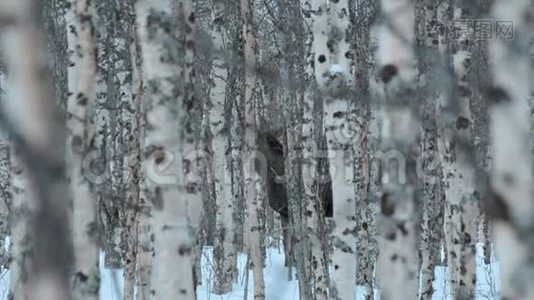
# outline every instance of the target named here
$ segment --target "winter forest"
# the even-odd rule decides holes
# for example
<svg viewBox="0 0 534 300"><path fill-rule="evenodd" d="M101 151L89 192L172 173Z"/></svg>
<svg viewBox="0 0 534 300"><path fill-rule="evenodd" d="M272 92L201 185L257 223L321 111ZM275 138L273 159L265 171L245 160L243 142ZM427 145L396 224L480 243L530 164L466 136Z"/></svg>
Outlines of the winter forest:
<svg viewBox="0 0 534 300"><path fill-rule="evenodd" d="M0 299L20 300L209 300L213 299L298 300L534 299L534 2L530 0L25 0L0 0Z"/></svg>

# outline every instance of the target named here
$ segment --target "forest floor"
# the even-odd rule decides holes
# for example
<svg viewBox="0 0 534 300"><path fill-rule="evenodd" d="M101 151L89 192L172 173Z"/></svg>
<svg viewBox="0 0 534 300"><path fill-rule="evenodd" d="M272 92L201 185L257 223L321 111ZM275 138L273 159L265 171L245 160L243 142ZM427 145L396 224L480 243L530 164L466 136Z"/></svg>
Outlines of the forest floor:
<svg viewBox="0 0 534 300"><path fill-rule="evenodd" d="M288 270L284 265L284 258L283 249L269 248L267 252L266 266L264 270L264 275L266 295L266 300L299 300L298 282L294 271L292 280L288 282ZM213 268L212 247L205 247L201 259L202 273L202 284L197 287L197 300L253 300L253 285L252 272L249 272L247 299L244 297L246 276L245 268L246 260L246 255L242 254L238 255L238 266L239 274L237 282L234 286L232 292L224 295L216 295L211 293ZM491 265L484 265L481 246L480 244L477 250L477 295L476 300L489 299L498 299L498 294L500 287L498 276L499 272L499 263L494 261ZM122 300L122 295L123 278L121 269L106 269L101 263L101 281L100 296L102 300ZM437 267L434 285L436 291L432 300L454 300L448 293L449 289L446 279L447 273L445 267ZM9 271L5 270L0 273L0 300L8 300ZM364 299L364 288L355 285L356 300ZM379 300L379 290L375 289L375 299ZM104 256L102 252L100 261L104 262Z"/></svg>

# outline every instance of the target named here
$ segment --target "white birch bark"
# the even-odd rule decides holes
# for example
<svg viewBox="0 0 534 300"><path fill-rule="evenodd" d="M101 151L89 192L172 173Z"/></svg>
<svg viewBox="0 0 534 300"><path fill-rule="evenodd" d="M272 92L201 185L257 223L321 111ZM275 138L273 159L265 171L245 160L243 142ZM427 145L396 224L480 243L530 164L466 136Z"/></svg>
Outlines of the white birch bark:
<svg viewBox="0 0 534 300"><path fill-rule="evenodd" d="M437 145L440 149L446 202L445 207L445 231L449 277L451 284L452 296L459 299L470 299L474 297L476 285L476 249L475 245L478 223L478 207L473 196L475 184L475 173L467 147L471 143L470 130L472 123L470 108L470 87L466 81L468 61L470 60L470 53L467 48L462 46L469 37L467 33L458 37L453 46L456 51L452 57L452 65L456 81L456 93L446 92L438 106L439 115L443 117L439 132L440 139ZM462 19L466 17L459 8L455 8L455 19ZM451 116L450 121L445 119L444 116Z"/></svg>
<svg viewBox="0 0 534 300"><path fill-rule="evenodd" d="M490 129L493 146L493 170L491 176L491 183L493 194L493 207L488 207L488 213L493 219L493 228L496 252L501 264L501 273L502 285L501 296L505 299L534 299L534 276L531 257L534 252L533 236L534 208L533 196L532 159L529 145L530 123L529 97L530 93L529 83L532 73L527 50L531 28L527 15L532 1L524 0L498 0L493 3L492 16L494 20L512 22L512 32L502 31L490 44L490 62L493 69L494 86L488 96L493 105L490 110Z"/></svg>
<svg viewBox="0 0 534 300"><path fill-rule="evenodd" d="M196 82L195 77L194 62L196 53L195 30L196 30L195 21L196 17L192 0L180 0L179 5L181 14L177 18L183 22L181 25L184 29L184 48L185 48L183 68L184 80L184 100L182 104L184 112L182 135L184 140L183 153L184 153L183 162L184 181L186 201L186 209L188 226L187 235L184 235L184 239L179 241L183 245L194 248L190 255L181 255L185 265L188 265L187 272L191 272L193 282L192 286L184 286L192 289L186 297L190 294L194 295L198 277L202 274L195 274L196 265L195 264L196 258L202 254L197 252L198 250L197 234L202 212L200 165L199 160L205 158L203 153L199 149L201 130L197 120L201 118L201 103L195 93L194 86Z"/></svg>
<svg viewBox="0 0 534 300"><path fill-rule="evenodd" d="M139 184L140 186L139 202L138 231L137 260L138 266L136 282L136 289L137 291L136 300L146 300L151 299L151 292L152 288L151 284L153 253L153 244L151 237L153 232L150 220L150 215L153 208L148 196L147 184L145 176L141 176ZM141 157L141 173L142 175L146 174L146 161ZM140 128L144 128L143 124Z"/></svg>
<svg viewBox="0 0 534 300"><path fill-rule="evenodd" d="M146 0L137 2L137 22L143 60L143 78L147 85L147 93L144 98L144 104L146 125L145 129L144 156L146 160L146 181L148 197L153 206L151 214L154 233L154 252L151 280L153 299L195 299L193 277L193 246L190 238L187 205L187 198L182 171L184 167L182 154L183 143L180 125L182 116L183 89L180 62L184 60L179 51L183 46L176 42L175 15L172 10L172 2L168 0L150 1Z"/></svg>
<svg viewBox="0 0 534 300"><path fill-rule="evenodd" d="M441 240L443 236L443 210L442 175L438 145L438 128L436 104L438 91L434 89L437 81L436 70L439 66L439 62L443 59L439 52L441 37L439 30L442 23L446 20L446 16L438 15L438 8L442 9L444 5L434 5L433 0L419 1L416 12L420 15L419 19L422 25L417 28L422 30L418 33L418 44L421 55L419 59L419 82L422 88L421 93L423 101L421 109L421 121L422 125L421 136L420 157L421 161L418 167L418 176L420 180L421 198L421 235L420 239L421 289L420 298L425 299L430 299L434 293L435 268L441 261Z"/></svg>
<svg viewBox="0 0 534 300"><path fill-rule="evenodd" d="M316 65L321 63L321 55L329 56L329 71L321 76L328 76L325 88L323 88L324 104L324 120L325 132L329 154L330 172L332 180L333 202L333 214L334 228L333 232L332 275L330 283L332 299L353 299L356 279L356 235L357 231L356 216L356 200L353 182L354 170L352 145L354 137L350 123L349 108L350 99L353 95L352 60L353 54L349 43L350 35L349 27L350 21L348 0L330 1L328 39L329 53L321 52L316 49ZM317 43L321 42L320 38Z"/></svg>
<svg viewBox="0 0 534 300"><path fill-rule="evenodd" d="M225 294L231 291L233 282L237 275L237 249L233 242L235 229L233 217L234 209L234 200L232 194L230 167L227 157L229 150L229 140L226 134L229 125L227 121L228 117L225 112L227 75L226 46L228 42L224 28L225 16L225 6L223 2L215 0L212 4L212 43L214 48L211 75L212 84L210 92L210 99L211 105L209 114L210 130L212 135L213 167L212 166L217 208L216 213L216 229L214 245L215 279L213 290L215 294Z"/></svg>
<svg viewBox="0 0 534 300"><path fill-rule="evenodd" d="M418 272L416 240L416 210L414 198L415 160L413 150L418 131L418 126L414 112L414 58L413 49L415 36L414 31L414 2L410 0L381 0L381 7L384 20L379 33L379 45L377 61L381 68L380 74L384 87L381 142L382 160L382 193L380 201L381 211L379 227L381 237L379 241L378 276L380 282L382 299L416 299L418 294ZM395 170L391 160L398 164Z"/></svg>
<svg viewBox="0 0 534 300"><path fill-rule="evenodd" d="M26 299L63 300L70 299L68 280L68 262L72 254L68 245L69 218L68 213L67 189L64 178L63 131L54 109L56 104L53 100L52 91L43 73L46 68L46 56L41 51L45 44L36 21L36 2L27 0L2 1L0 11L0 19L9 20L2 39L6 63L11 79L12 94L2 104L2 124L5 130L10 133L17 145L16 155L23 161L27 170L25 174L20 171L16 173L27 175L22 184L35 191L35 196L23 199L21 205L35 205L36 213L24 231L30 232L34 237L30 239L34 244L31 270L21 276L26 276L27 284L22 293L28 295Z"/></svg>
<svg viewBox="0 0 534 300"><path fill-rule="evenodd" d="M92 20L93 8L90 1L85 0L70 1L67 16L67 37L69 48L68 54L70 60L68 72L68 84L69 96L67 104L67 151L66 155L67 167L67 175L70 185L70 195L73 206L73 238L75 266L73 281L73 295L75 299L98 299L100 279L99 274L99 248L97 243L96 210L96 199L91 189L90 183L83 174L82 162L92 139L91 125L87 117L87 107L93 104L95 99L96 61L96 50L93 21Z"/></svg>
<svg viewBox="0 0 534 300"><path fill-rule="evenodd" d="M303 104L302 146L303 152L302 174L304 187L304 197L306 221L306 236L310 244L310 276L313 283L313 293L316 300L324 300L328 299L328 271L326 257L320 238L319 222L320 206L320 200L317 190L317 152L318 148L315 139L314 120L313 116L317 94L316 85L314 75L314 66L315 54L313 44L314 38L311 31L315 22L315 10L318 7L312 7L313 1L307 0L301 0L301 6L302 12L307 31L306 38L306 44L305 85Z"/></svg>
<svg viewBox="0 0 534 300"><path fill-rule="evenodd" d="M33 246L33 235L30 228L30 220L34 217L35 213L34 195L29 183L28 170L23 161L17 149L13 146L11 149L12 154L11 161L11 189L12 197L11 220L10 224L11 230L11 255L10 278L9 297L15 299L29 299L29 293L28 278L31 271L30 265L31 261L30 253Z"/></svg>
<svg viewBox="0 0 534 300"><path fill-rule="evenodd" d="M262 201L264 196L262 190L263 180L258 172L254 167L254 161L258 155L257 150L256 131L257 121L258 105L255 93L257 87L256 68L257 61L256 52L256 43L253 26L253 16L250 0L240 0L241 9L242 37L244 41L243 49L244 53L245 87L244 97L245 109L245 130L244 151L246 159L243 165L244 185L244 198L246 203L245 216L245 244L253 268L254 288L254 300L265 300L265 291L263 271L263 262L261 250L261 239L259 215L262 209Z"/></svg>

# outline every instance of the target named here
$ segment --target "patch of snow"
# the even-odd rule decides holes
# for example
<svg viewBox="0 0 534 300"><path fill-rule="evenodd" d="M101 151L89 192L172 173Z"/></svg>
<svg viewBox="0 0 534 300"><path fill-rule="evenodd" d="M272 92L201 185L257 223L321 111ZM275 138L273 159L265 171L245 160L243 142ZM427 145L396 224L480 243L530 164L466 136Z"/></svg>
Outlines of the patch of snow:
<svg viewBox="0 0 534 300"><path fill-rule="evenodd" d="M104 267L105 255L104 251L100 251L99 265L101 280L100 289L99 293L102 300L123 300L123 288L124 282L122 269L107 269Z"/></svg>
<svg viewBox="0 0 534 300"><path fill-rule="evenodd" d="M248 290L248 296L244 298L245 284L245 274L246 254L238 254L238 278L230 293L222 295L216 295L211 293L213 278L213 248L205 247L203 251L201 260L202 278L202 284L196 287L197 300L253 300L253 279L252 270L249 271ZM272 248L268 248L267 253L266 265L264 269L266 300L299 300L299 289L295 271L293 275L293 280L288 281L288 271L284 264L284 257L283 250ZM490 265L484 264L482 245L477 244L477 283L476 300L489 299L499 299L500 284L499 279L500 265L493 257ZM100 252L100 261L101 282L100 291L100 300L122 300L123 282L122 269L104 269L104 252ZM435 270L434 293L432 300L454 300L450 294L450 287L447 281L448 276L446 267L439 266ZM0 270L0 300L7 299L9 288L9 270ZM365 299L365 291L363 287L354 285L355 300ZM374 299L380 299L379 290L374 289Z"/></svg>

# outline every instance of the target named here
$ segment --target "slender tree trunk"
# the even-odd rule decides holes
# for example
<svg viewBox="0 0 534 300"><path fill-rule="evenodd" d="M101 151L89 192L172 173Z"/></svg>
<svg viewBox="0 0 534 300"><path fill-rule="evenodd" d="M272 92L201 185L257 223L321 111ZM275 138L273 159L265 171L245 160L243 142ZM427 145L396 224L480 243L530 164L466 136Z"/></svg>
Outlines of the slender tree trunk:
<svg viewBox="0 0 534 300"><path fill-rule="evenodd" d="M333 202L333 214L334 228L333 232L332 277L330 282L331 290L331 298L336 299L353 299L356 280L356 236L357 232L356 215L356 200L353 182L354 170L352 144L354 140L354 135L349 113L350 99L353 95L352 60L353 54L350 48L350 24L348 0L341 0L337 2L330 2L329 13L330 28L328 32L329 52L316 48L316 65L329 65L329 71L320 73L322 79L316 78L323 92L324 100L324 116L325 132L329 156L330 172L332 180ZM321 36L315 36L317 43L321 42ZM320 26L321 22L316 19L316 25ZM322 8L326 8L323 4Z"/></svg>
<svg viewBox="0 0 534 300"><path fill-rule="evenodd" d="M39 8L46 29L48 53L50 58L50 65L53 74L54 96L57 105L61 108L62 112L66 113L68 86L68 76L67 72L68 66L68 59L67 30L65 12L68 1L56 0L50 0L46 1L40 1Z"/></svg>
<svg viewBox="0 0 534 300"><path fill-rule="evenodd" d="M11 254L10 279L9 298L18 299L29 299L29 293L28 278L31 271L30 265L31 261L31 251L33 244L34 237L30 228L30 220L34 217L35 213L34 195L29 182L28 171L17 148L14 145L11 150L12 154L10 167L12 190L12 197L11 220L10 224L11 230Z"/></svg>
<svg viewBox="0 0 534 300"><path fill-rule="evenodd" d="M216 215L216 229L214 249L215 273L215 279L213 290L215 294L225 294L231 291L234 280L237 276L237 250L234 241L234 234L235 227L233 218L234 210L234 202L231 183L227 181L231 178L229 160L227 154L230 146L227 134L230 125L227 121L226 104L227 99L226 94L227 88L226 84L228 77L227 69L228 63L225 58L227 36L224 28L226 17L225 4L221 1L213 1L212 41L214 48L212 67L212 86L210 92L210 98L211 104L209 118L212 137L213 169L213 177L215 185L215 194L217 206Z"/></svg>
<svg viewBox="0 0 534 300"><path fill-rule="evenodd" d="M532 188L533 183L531 150L529 145L530 121L529 98L530 94L529 79L533 75L527 50L531 31L530 19L525 15L531 8L531 0L498 0L493 3L492 14L495 21L506 21L511 31L496 31L500 34L490 44L490 62L493 68L494 85L487 97L492 102L490 128L493 145L494 163L491 180L492 196L487 204L488 215L494 220L492 226L494 234L496 252L501 263L502 295L504 299L534 299L534 270L532 266L532 254L534 250L533 226L534 218L534 206Z"/></svg>
<svg viewBox="0 0 534 300"><path fill-rule="evenodd" d="M132 72L132 93L131 114L132 119L130 125L129 135L127 139L128 143L129 154L125 163L127 167L125 176L126 180L126 199L128 207L126 209L126 228L128 228L128 233L124 240L126 243L125 247L124 278L124 286L123 291L124 299L129 300L134 300L138 246L138 231L139 225L138 218L140 206L140 180L141 172L140 168L141 160L141 139L141 129L142 115L141 106L143 91L142 92L143 85L140 71L141 63L139 55L136 28L134 24L130 29L130 36L131 38L130 49Z"/></svg>
<svg viewBox="0 0 534 300"><path fill-rule="evenodd" d="M413 58L415 9L413 0L382 0L381 5L384 22L381 27L377 60L380 67L380 76L384 86L383 112L381 145L382 173L381 218L379 226L381 237L379 244L378 275L380 282L382 299L417 299L418 291L417 236L417 210L414 191L415 175L415 159L414 146L419 128L415 111L416 103Z"/></svg>
<svg viewBox="0 0 534 300"><path fill-rule="evenodd" d="M193 279L192 291L185 296L189 300L190 294L195 295L195 288L197 284L197 278L202 274L196 274L196 257L202 254L197 252L197 234L202 212L201 191L200 165L199 160L205 158L205 153L199 150L201 132L200 127L197 123L197 120L201 119L201 102L195 93L194 86L196 82L195 77L195 71L193 65L196 53L195 30L196 30L195 21L196 17L192 0L181 0L178 6L182 8L177 18L183 22L179 25L183 27L185 32L183 41L185 46L184 62L183 66L184 82L184 96L182 104L184 115L181 135L182 134L184 141L183 151L184 179L188 228L188 235L184 235L184 239L178 241L184 245L194 248L191 256L183 255L184 264L191 264L190 269L185 269L191 272Z"/></svg>
<svg viewBox="0 0 534 300"><path fill-rule="evenodd" d="M310 244L310 279L313 283L313 291L314 299L319 300L324 300L328 299L328 272L326 256L320 237L319 223L321 211L321 207L320 198L318 194L317 171L317 154L318 147L315 139L314 120L315 105L318 95L314 75L314 62L315 58L314 39L312 32L306 32L306 52L304 88L303 96L302 139L303 158L302 169L302 175L304 187L304 197L306 221L306 236ZM315 17L317 15L312 12L318 7L313 7L314 2L309 0L304 0L300 2L306 28L314 29Z"/></svg>
<svg viewBox="0 0 534 300"><path fill-rule="evenodd" d="M108 26L110 38L114 46L110 54L110 65L112 65L110 92L108 94L116 103L117 110L114 133L110 137L114 144L113 148L114 154L111 159L112 165L112 188L114 192L113 202L116 207L118 219L114 225L113 240L114 267L123 268L125 272L132 272L132 260L126 257L129 250L129 240L131 230L135 230L134 225L135 207L138 200L138 175L131 173L139 162L137 158L139 151L138 129L139 107L135 102L140 100L134 98L133 73L135 61L135 39L132 35L135 29L133 25L135 23L134 10L132 1L120 1L114 0L114 2L107 2L109 9L113 10ZM134 285L127 281L124 286L130 289ZM140 86L136 87L139 91Z"/></svg>
<svg viewBox="0 0 534 300"><path fill-rule="evenodd" d="M151 213L154 238L154 252L151 283L153 299L195 299L193 272L193 264L194 260L193 243L189 229L190 221L188 202L190 191L195 188L187 185L182 170L186 172L191 167L188 162L184 165L182 150L186 150L183 141L185 137L181 132L185 88L183 82L188 80L187 68L182 68L181 62L185 61L188 46L194 46L190 40L177 40L177 36L182 36L186 30L192 30L192 27L184 28L185 24L176 28L176 17L172 9L172 2L167 0L150 1L146 0L137 2L137 21L143 60L143 75L148 89L144 99L146 125L145 129L144 156L146 160L146 174L147 196L153 207ZM194 16L188 16L189 19L194 20ZM182 2L182 7L188 3Z"/></svg>
<svg viewBox="0 0 534 300"><path fill-rule="evenodd" d="M138 57L137 64L133 64L138 70L138 72L133 71L134 76L134 89L139 88L136 103L139 102L139 120L138 118L139 133L139 198L137 206L137 218L136 222L137 232L136 259L137 263L136 282L136 300L147 300L151 299L151 292L152 262L154 253L152 235L153 237L153 231L150 220L150 216L153 209L153 205L149 198L149 193L147 183L147 168L146 159L143 155L143 145L145 138L145 121L144 117L145 113L144 103L145 91L146 88L144 78L142 64L142 55L141 51L134 55L132 50L132 58ZM140 41L136 38L135 40L140 50L141 46ZM133 28L138 30L139 24L136 23ZM136 37L139 36L137 30Z"/></svg>
<svg viewBox="0 0 534 300"><path fill-rule="evenodd" d="M110 10L104 7L103 0L94 0L95 13L93 17L97 35L97 55L98 59L95 91L95 114L93 114L95 131L94 151L90 152L93 156L94 161L93 166L94 177L91 180L96 190L97 198L98 227L103 231L100 237L101 250L105 251L104 267L108 266L109 255L107 239L109 226L108 216L107 212L111 202L111 188L109 184L110 179L109 164L109 130L111 117L108 93L108 75L109 71L108 62L109 51L105 50L108 42L107 15L105 12Z"/></svg>
<svg viewBox="0 0 534 300"><path fill-rule="evenodd" d="M351 41L355 50L355 63L353 67L355 78L356 101L353 105L355 110L352 114L355 118L356 132L356 141L353 145L355 155L354 164L355 172L354 176L355 184L355 192L357 196L357 215L358 221L357 248L357 284L364 286L366 299L373 299L374 287L373 280L376 258L376 229L375 206L373 202L373 195L370 189L371 174L372 142L370 135L370 128L372 115L370 101L370 75L373 67L372 60L373 54L371 50L372 43L371 30L378 13L378 6L375 1L363 0L357 0L355 8L351 8L351 19L355 23L359 24L357 28L353 28L355 38Z"/></svg>
<svg viewBox="0 0 534 300"><path fill-rule="evenodd" d="M245 91L244 97L245 109L245 131L244 152L247 158L246 162L243 166L244 183L245 187L244 195L246 203L246 217L245 242L247 251L251 258L251 264L253 268L254 288L254 300L260 300L265 299L265 290L263 272L263 261L261 251L261 240L259 216L261 213L263 197L262 178L254 167L254 161L258 155L256 152L257 146L256 136L257 112L257 100L255 94L257 84L256 71L256 44L253 26L253 17L250 0L241 0L242 37L244 41L244 47Z"/></svg>
<svg viewBox="0 0 534 300"><path fill-rule="evenodd" d="M478 205L474 200L475 182L475 173L468 148L471 143L470 132L472 125L470 106L471 89L466 80L468 62L470 61L470 53L467 47L463 46L468 44L470 36L462 35L453 44L452 66L454 73L449 75L456 80L453 91L446 91L439 106L440 116L453 115L452 122L444 120L441 123L440 141L446 201L445 208L445 225L449 276L451 283L452 296L458 299L471 299L475 296L476 280L476 245L477 223L479 214ZM461 8L455 8L455 15L463 19L467 17Z"/></svg>
<svg viewBox="0 0 534 300"><path fill-rule="evenodd" d="M11 166L12 153L11 152L9 138L1 129L0 132L0 270L8 270L11 261L10 252L11 247L6 237L11 236L11 230L10 226L12 214L11 212L14 189L12 185ZM4 85L5 84L3 71L0 67L0 102L5 101L3 93L5 88Z"/></svg>
<svg viewBox="0 0 534 300"><path fill-rule="evenodd" d="M148 197L148 189L145 176L141 176L139 184L140 185L139 206L139 214L137 222L138 233L137 258L138 267L136 289L137 287L137 300L150 300L152 287L151 283L152 271L152 263L154 250L151 238L153 231L150 221L150 215L153 209L152 204ZM141 174L146 174L146 161L141 157ZM141 97L145 97L144 92ZM144 128L143 124L140 128Z"/></svg>
<svg viewBox="0 0 534 300"><path fill-rule="evenodd" d="M85 154L93 140L91 125L87 116L87 107L94 104L95 97L96 63L96 54L94 28L92 19L93 9L90 1L83 0L69 2L70 6L67 15L68 39L70 63L68 71L69 95L67 106L67 151L66 155L67 167L67 175L70 185L70 194L73 205L73 235L75 266L73 281L73 291L75 299L98 299L100 279L99 274L99 247L97 242L96 211L96 199L89 182L83 174L82 163Z"/></svg>
<svg viewBox="0 0 534 300"><path fill-rule="evenodd" d="M242 120L238 118L240 114L239 115L238 107L241 103L241 95L237 95L237 99L233 101L231 110L232 114L231 133L231 147L232 179L232 193L234 200L234 217L236 228L235 226L234 240L236 241L237 251L243 251L244 247L245 207L243 179L244 177L243 161L240 156L243 154L244 138Z"/></svg>
<svg viewBox="0 0 534 300"><path fill-rule="evenodd" d="M434 292L435 268L441 263L441 244L443 237L443 204L442 173L438 145L438 134L437 109L438 94L436 90L438 83L437 70L443 66L443 59L440 53L445 42L443 32L447 10L450 6L446 2L436 6L432 0L418 1L417 11L420 24L416 27L422 30L418 32L418 49L421 54L419 61L419 80L423 102L421 110L422 133L421 131L420 162L417 166L417 174L420 181L421 199L421 237L420 241L421 287L421 299L431 299Z"/></svg>
<svg viewBox="0 0 534 300"><path fill-rule="evenodd" d="M16 145L15 155L25 163L26 189L35 191L35 199L27 198L26 207L35 205L36 212L26 232L20 234L33 234L31 240L34 244L31 270L16 279L25 279L27 283L24 292L28 295L28 299L63 300L70 299L68 280L68 269L72 254L68 239L69 226L67 188L64 175L63 128L55 113L55 103L52 96L52 91L43 73L46 69L46 57L42 51L45 44L36 24L36 2L27 0L3 1L0 6L0 19L9 20L2 41L13 90L12 96L2 103L0 121L5 131L10 133Z"/></svg>

